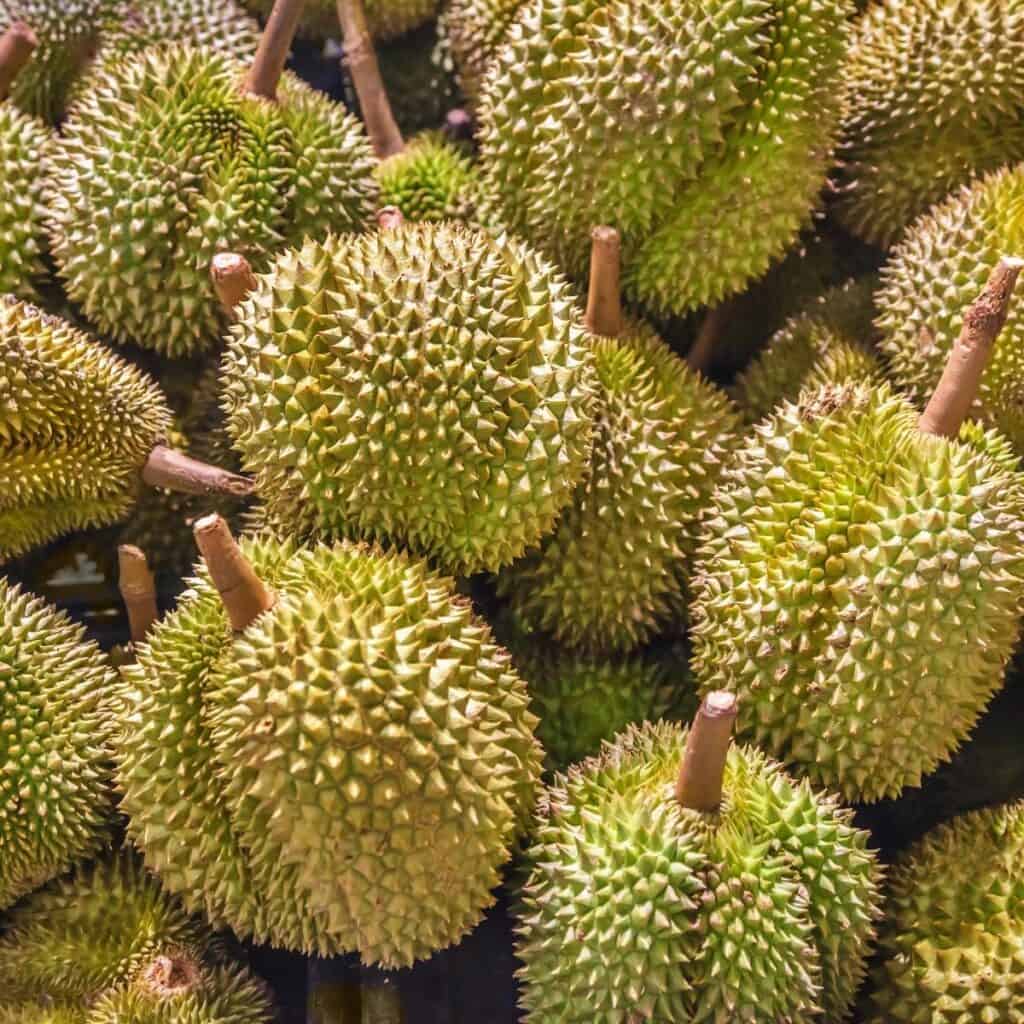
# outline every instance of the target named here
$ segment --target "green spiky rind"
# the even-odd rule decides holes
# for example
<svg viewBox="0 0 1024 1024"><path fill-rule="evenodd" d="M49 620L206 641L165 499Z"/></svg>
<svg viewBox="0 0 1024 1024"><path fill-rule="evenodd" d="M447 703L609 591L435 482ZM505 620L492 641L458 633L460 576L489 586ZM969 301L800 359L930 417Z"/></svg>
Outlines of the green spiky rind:
<svg viewBox="0 0 1024 1024"><path fill-rule="evenodd" d="M376 40L391 40L413 30L434 18L438 12L441 0L364 0L365 15L370 33ZM316 38L337 38L340 34L336 0L309 0L304 9L299 28L302 34ZM273 5L272 0L248 0L248 7L263 15L268 15Z"/></svg>
<svg viewBox="0 0 1024 1024"><path fill-rule="evenodd" d="M593 398L592 362L569 289L552 267L521 243L449 223L408 225L402 230L332 238L283 253L242 306L224 358L224 401L230 433L274 518L296 529L391 542L432 557L446 571L463 574L507 565L551 529L586 469L590 454Z"/></svg>
<svg viewBox="0 0 1024 1024"><path fill-rule="evenodd" d="M872 298L875 282L873 276L857 281L850 281L827 291L800 314L789 319L769 341L767 346L738 377L731 392L751 423L770 413L782 400L795 400L804 388L814 390L826 384L842 384L859 380L880 382L884 379L881 364L871 350L874 309Z"/></svg>
<svg viewBox="0 0 1024 1024"><path fill-rule="evenodd" d="M647 325L629 324L621 337L591 339L599 387L593 451L589 471L550 536L499 575L497 588L526 622L570 646L609 651L626 651L652 638L684 613L687 564L695 549L699 517L715 486L727 452L737 439L740 419L729 398L688 368Z"/></svg>
<svg viewBox="0 0 1024 1024"><path fill-rule="evenodd" d="M380 190L380 205L398 207L407 221L415 222L450 220L472 221L478 185L475 167L462 152L443 138L439 132L425 132L413 139L402 153L392 156L378 165L376 175Z"/></svg>
<svg viewBox="0 0 1024 1024"><path fill-rule="evenodd" d="M654 311L677 314L721 300L767 270L808 222L829 165L840 114L840 78L848 31L845 0L805 0L784 4L755 0L731 0L713 5L672 0L545 0L525 6L497 52L479 103L484 190L501 223L553 255L576 276L584 274L592 225L615 224L623 238L624 294Z"/></svg>
<svg viewBox="0 0 1024 1024"><path fill-rule="evenodd" d="M361 229L375 206L377 190L372 173L375 161L358 120L286 71L279 84L277 104L241 93L245 65L224 54L178 46L150 50L98 72L69 115L54 151L50 224L53 253L69 295L107 336L178 357L210 347L219 339L227 323L207 272L214 253L226 249L243 252L257 271L265 269L277 248L301 242L307 234Z"/></svg>
<svg viewBox="0 0 1024 1024"><path fill-rule="evenodd" d="M446 113L459 105L459 94L454 75L442 53L436 23L429 23L393 41L378 44L376 48L380 70L393 114L403 136L409 138L421 131L435 129L444 124Z"/></svg>
<svg viewBox="0 0 1024 1024"><path fill-rule="evenodd" d="M70 1003L90 1002L107 988L130 981L153 956L169 946L194 950L199 956L207 952L212 936L208 927L186 913L177 899L165 893L135 854L125 850L83 866L27 897L8 914L0 941L0 988L7 997L18 1000L53 999Z"/></svg>
<svg viewBox="0 0 1024 1024"><path fill-rule="evenodd" d="M993 1021L1017 1024L1024 1019L1024 952L1020 941L1024 918L1024 806L1020 803L968 813L936 828L903 854L891 871L886 917L879 941L880 958L872 971L868 1024L969 1024Z"/></svg>
<svg viewBox="0 0 1024 1024"><path fill-rule="evenodd" d="M878 869L864 833L852 827L849 814L802 783L795 784L753 748L733 747L726 765L723 806L719 815L704 815L679 807L673 793L687 729L665 723L628 728L598 755L558 776L538 805L536 841L526 854L531 873L524 890L516 938L526 1019L531 1022L620 1022L628 1016L668 1022L764 1020L818 1021L818 1004L834 1006L840 1020L848 1011L851 981L860 973L877 911Z"/></svg>
<svg viewBox="0 0 1024 1024"><path fill-rule="evenodd" d="M915 409L885 385L852 384L804 394L762 422L729 465L707 516L693 582L692 625L695 670L704 693L723 688L739 693L742 731L779 759L852 800L872 801L897 794L949 759L1003 680L1003 673L1019 633L1018 611L1024 586L1024 562L1018 541L1024 518L1024 482L1005 457L993 457L980 445L919 434ZM908 701L919 710L907 716Z"/></svg>
<svg viewBox="0 0 1024 1024"><path fill-rule="evenodd" d="M110 703L117 678L99 648L65 614L0 578L0 910L67 869L76 860L96 852L106 839L115 814L110 761L113 722Z"/></svg>
<svg viewBox="0 0 1024 1024"><path fill-rule="evenodd" d="M0 293L13 294L20 298L33 300L38 298L37 285L45 281L48 274L41 258L46 246L44 191L45 178L41 170L52 142L52 134L43 123L21 111L11 103L1 103L0 108L0 273Z"/></svg>
<svg viewBox="0 0 1024 1024"><path fill-rule="evenodd" d="M0 1024L86 1024L86 1017L84 1009L57 1006L47 1003L31 1002L4 1006L0 1006Z"/></svg>
<svg viewBox="0 0 1024 1024"><path fill-rule="evenodd" d="M158 389L145 375L66 322L10 297L0 299L0 470L4 479L4 493L0 498L0 560L10 558L70 530L109 524L127 516L139 487L139 473L147 457L169 428L170 414Z"/></svg>
<svg viewBox="0 0 1024 1024"><path fill-rule="evenodd" d="M923 408L937 385L968 308L982 291L989 273L1001 256L1024 252L1024 164L998 171L955 193L914 223L906 232L881 273L882 285L875 299L879 311L880 345L893 381ZM971 414L988 425L999 428L1021 452L1024 446L1024 312L1011 303L1005 326L986 366Z"/></svg>
<svg viewBox="0 0 1024 1024"><path fill-rule="evenodd" d="M498 49L525 0L448 0L438 20L438 29L442 47L453 63L459 88L471 105L478 103L484 79Z"/></svg>
<svg viewBox="0 0 1024 1024"><path fill-rule="evenodd" d="M1024 159L1024 130L1018 114L1024 105L1024 7L1001 0L954 0L950 4L929 0L888 0L873 4L857 23L846 73L849 104L840 151L840 196L836 212L847 227L868 241L888 248L916 217L975 176Z"/></svg>

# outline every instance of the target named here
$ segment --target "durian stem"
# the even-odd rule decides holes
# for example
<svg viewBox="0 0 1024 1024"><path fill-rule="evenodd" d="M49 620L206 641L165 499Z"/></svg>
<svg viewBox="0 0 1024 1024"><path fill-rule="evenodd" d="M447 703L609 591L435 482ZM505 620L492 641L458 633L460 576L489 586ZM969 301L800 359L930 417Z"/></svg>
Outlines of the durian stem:
<svg viewBox="0 0 1024 1024"><path fill-rule="evenodd" d="M381 160L403 152L405 143L394 117L380 71L375 49L368 29L362 0L337 0L337 10L344 42L344 58L358 98L365 127L376 155Z"/></svg>
<svg viewBox="0 0 1024 1024"><path fill-rule="evenodd" d="M676 798L683 807L706 813L715 812L721 803L725 767L737 710L737 699L734 694L723 691L712 691L703 701L689 732L675 791Z"/></svg>
<svg viewBox="0 0 1024 1024"><path fill-rule="evenodd" d="M711 367L713 353L728 320L730 303L726 301L710 309L705 315L693 344L684 359L692 369L706 375Z"/></svg>
<svg viewBox="0 0 1024 1024"><path fill-rule="evenodd" d="M215 292L222 308L229 318L234 318L236 309L240 304L257 285L257 281L249 263L243 255L229 252L223 252L215 255L211 261L210 272Z"/></svg>
<svg viewBox="0 0 1024 1024"><path fill-rule="evenodd" d="M148 485L187 494L202 495L219 494L241 497L253 494L253 482L248 478L196 460L178 451L159 445L151 452L142 470L142 481Z"/></svg>
<svg viewBox="0 0 1024 1024"><path fill-rule="evenodd" d="M119 578L118 585L127 612L132 642L137 644L144 640L150 628L158 617L156 585L145 555L138 547L130 545L119 545L118 550Z"/></svg>
<svg viewBox="0 0 1024 1024"><path fill-rule="evenodd" d="M243 86L244 93L276 101L276 90L285 66L295 33L304 8L305 0L275 0Z"/></svg>
<svg viewBox="0 0 1024 1024"><path fill-rule="evenodd" d="M1005 323L1016 282L1024 264L1024 260L1003 256L993 269L982 292L967 310L959 336L949 355L940 380L918 424L919 430L923 433L949 438L956 437L977 395L982 377L996 340Z"/></svg>
<svg viewBox="0 0 1024 1024"><path fill-rule="evenodd" d="M12 84L19 73L29 60L38 43L36 35L28 25L22 22L16 22L9 27L0 38L0 101L7 98Z"/></svg>
<svg viewBox="0 0 1024 1024"><path fill-rule="evenodd" d="M226 522L218 514L211 514L196 520L193 530L197 545L208 568L212 580L220 595L232 627L236 631L243 631L258 617L274 605L275 595L259 578L234 539Z"/></svg>
<svg viewBox="0 0 1024 1024"><path fill-rule="evenodd" d="M622 328L622 318L620 296L620 236L615 228L603 225L594 227L591 232L591 249L588 297L585 318L586 327L594 334L613 338L618 336Z"/></svg>
<svg viewBox="0 0 1024 1024"><path fill-rule="evenodd" d="M396 230L401 228L405 224L404 216L399 208L394 206L387 206L378 210L376 214L376 219L380 230Z"/></svg>

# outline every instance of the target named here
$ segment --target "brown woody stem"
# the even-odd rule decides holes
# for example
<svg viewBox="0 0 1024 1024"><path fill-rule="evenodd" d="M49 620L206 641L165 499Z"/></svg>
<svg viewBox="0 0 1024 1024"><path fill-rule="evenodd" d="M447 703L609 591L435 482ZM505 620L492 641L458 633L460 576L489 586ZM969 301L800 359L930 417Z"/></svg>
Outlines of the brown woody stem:
<svg viewBox="0 0 1024 1024"><path fill-rule="evenodd" d="M1018 258L1002 257L992 271L982 292L967 310L959 336L951 351L938 384L918 424L920 432L950 438L956 437L978 393L980 382L996 340L1005 323L1014 289L1024 261Z"/></svg>
<svg viewBox="0 0 1024 1024"><path fill-rule="evenodd" d="M721 803L725 767L737 710L737 699L734 694L722 691L713 691L707 695L698 711L688 736L676 788L676 798L683 807L706 813L716 811Z"/></svg>
<svg viewBox="0 0 1024 1024"><path fill-rule="evenodd" d="M685 357L687 364L694 370L705 374L709 371L712 361L713 352L722 334L728 319L730 304L726 301L710 309L705 315L693 344Z"/></svg>
<svg viewBox="0 0 1024 1024"><path fill-rule="evenodd" d="M344 42L344 58L358 98L365 127L377 157L382 160L405 151L405 143L394 117L380 71L376 54L368 28L362 0L337 0L337 10Z"/></svg>
<svg viewBox="0 0 1024 1024"><path fill-rule="evenodd" d="M275 0L260 40L258 48L242 88L245 93L276 102L276 90L285 66L295 33L304 8L305 0Z"/></svg>
<svg viewBox="0 0 1024 1024"><path fill-rule="evenodd" d="M620 236L616 229L606 226L595 226L591 232L591 250L589 284L585 323L589 331L595 334L608 337L617 337L622 329L622 317L620 297Z"/></svg>
<svg viewBox="0 0 1024 1024"><path fill-rule="evenodd" d="M119 580L118 584L127 612L132 642L139 643L144 640L150 628L158 617L156 586L145 555L140 548L130 545L119 545L118 550Z"/></svg>
<svg viewBox="0 0 1024 1024"><path fill-rule="evenodd" d="M275 598L274 593L259 578L237 544L223 518L215 513L197 519L193 529L196 542L210 573L211 578L220 595L234 631L244 630L258 617L273 606Z"/></svg>
<svg viewBox="0 0 1024 1024"><path fill-rule="evenodd" d="M223 252L215 255L211 261L210 272L215 292L223 310L230 318L234 317L236 308L257 286L256 278L246 258L240 254L229 252Z"/></svg>
<svg viewBox="0 0 1024 1024"><path fill-rule="evenodd" d="M22 22L15 22L0 37L0 100L4 100L8 96L12 83L30 58L38 43L37 37L28 25Z"/></svg>
<svg viewBox="0 0 1024 1024"><path fill-rule="evenodd" d="M378 210L376 214L376 219L380 230L394 230L399 229L405 224L404 216L399 208L394 206L387 206Z"/></svg>
<svg viewBox="0 0 1024 1024"><path fill-rule="evenodd" d="M250 479L191 458L183 453L159 444L153 449L142 469L142 480L149 486L165 488L177 492L196 495L220 494L245 498L253 492L253 484Z"/></svg>

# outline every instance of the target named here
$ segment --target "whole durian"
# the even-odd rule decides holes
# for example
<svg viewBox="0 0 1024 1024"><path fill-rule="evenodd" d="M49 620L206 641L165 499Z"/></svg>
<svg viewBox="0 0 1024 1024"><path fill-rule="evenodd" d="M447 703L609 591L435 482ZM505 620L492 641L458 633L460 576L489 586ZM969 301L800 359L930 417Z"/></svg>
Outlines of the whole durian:
<svg viewBox="0 0 1024 1024"><path fill-rule="evenodd" d="M118 777L131 836L170 891L244 937L322 954L358 949L365 962L397 967L457 941L481 918L531 796L541 765L525 686L466 601L419 561L350 543L300 548L265 537L243 541L242 551L215 548L224 524L212 517L197 524L197 535L211 568L192 581L177 610L153 628L126 674L125 723L118 749ZM224 558L230 569L245 566L244 582L224 577Z"/></svg>
<svg viewBox="0 0 1024 1024"><path fill-rule="evenodd" d="M1024 802L971 812L935 829L904 853L890 872L885 921L880 931L878 959L869 989L872 1008L864 1019L871 1024L988 1024L1019 1024L1024 1018L1024 883Z"/></svg>
<svg viewBox="0 0 1024 1024"><path fill-rule="evenodd" d="M437 14L441 0L365 0L368 23L374 39L389 40L401 36L431 20ZM307 0L300 25L300 31L305 35L320 38L337 37L339 33L336 0ZM272 5L271 0L247 0L249 8L262 14L268 13Z"/></svg>
<svg viewBox="0 0 1024 1024"><path fill-rule="evenodd" d="M728 0L710 5L696 0L538 0L525 6L496 53L479 105L483 190L494 198L494 215L505 226L558 258L573 275L585 271L588 232L593 224L614 224L623 236L626 297L658 312L679 314L724 299L767 270L808 222L829 168L840 115L842 70L848 32L846 0Z"/></svg>
<svg viewBox="0 0 1024 1024"><path fill-rule="evenodd" d="M960 425L1010 299L1020 264L1004 260L995 270L985 291L964 318L965 327L946 374L924 416L884 384L851 383L808 391L764 420L730 464L708 512L694 576L691 614L695 672L703 691L725 689L742 695L741 726L763 749L849 799L869 801L897 794L949 758L999 687L1018 637L1024 586L1024 481L1010 447L999 435Z"/></svg>
<svg viewBox="0 0 1024 1024"><path fill-rule="evenodd" d="M526 854L529 876L522 894L516 951L521 962L522 1004L529 1024L586 1024L648 1020L666 1024L845 1020L861 977L878 909L878 868L865 832L852 826L850 813L803 783L792 782L779 767L750 746L728 749L728 693L707 700L691 729L666 723L628 728L597 755L557 777L538 805L534 841Z"/></svg>
<svg viewBox="0 0 1024 1024"><path fill-rule="evenodd" d="M77 859L93 854L106 840L114 818L111 742L114 722L111 705L118 678L98 647L66 615L0 577L0 911L65 870Z"/></svg>
<svg viewBox="0 0 1024 1024"><path fill-rule="evenodd" d="M435 559L444 570L461 574L500 568L549 533L587 468L591 444L592 360L566 284L553 268L522 243L447 223L402 226L363 236L339 236L283 253L242 306L224 358L223 402L235 443L273 517L299 530L393 542Z"/></svg>
<svg viewBox="0 0 1024 1024"><path fill-rule="evenodd" d="M501 43L524 4L524 0L447 0L437 21L443 52L450 57L460 89L471 105L475 105L479 98L485 76Z"/></svg>
<svg viewBox="0 0 1024 1024"><path fill-rule="evenodd" d="M587 318L599 386L590 469L551 533L497 577L498 590L526 622L571 646L624 651L647 641L684 614L686 565L696 545L698 519L717 482L726 452L734 443L740 420L726 396L687 367L645 323L624 320L619 309L618 235L608 227L594 230L594 248Z"/></svg>
<svg viewBox="0 0 1024 1024"><path fill-rule="evenodd" d="M862 238L887 248L917 216L973 177L1024 158L1024 5L1017 0L884 0L872 4L858 21L845 73L847 102L840 153L838 219Z"/></svg>

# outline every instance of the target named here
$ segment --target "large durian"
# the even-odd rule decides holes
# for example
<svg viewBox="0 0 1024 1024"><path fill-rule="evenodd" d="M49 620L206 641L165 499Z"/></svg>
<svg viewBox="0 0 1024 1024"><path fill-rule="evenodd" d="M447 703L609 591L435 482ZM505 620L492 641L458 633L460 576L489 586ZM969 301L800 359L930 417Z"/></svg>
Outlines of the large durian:
<svg viewBox="0 0 1024 1024"><path fill-rule="evenodd" d="M703 689L733 690L741 694L743 731L774 756L850 799L869 801L895 795L950 758L1001 683L1018 636L1024 587L1024 478L1005 439L963 423L987 355L1007 309L1021 263L1005 259L996 267L983 294L966 313L961 338L924 417L886 385L826 385L778 408L730 463L708 513L694 576L691 614L695 672Z"/></svg>
<svg viewBox="0 0 1024 1024"><path fill-rule="evenodd" d="M475 105L479 98L484 80L496 53L520 10L524 5L524 0L447 0L437 23L443 51L453 64L460 89L471 104Z"/></svg>
<svg viewBox="0 0 1024 1024"><path fill-rule="evenodd" d="M911 221L970 178L1024 158L1024 5L1015 0L885 0L872 4L857 23L845 73L848 102L840 150L840 197L836 208L840 221L866 240L888 247Z"/></svg>
<svg viewBox="0 0 1024 1024"><path fill-rule="evenodd" d="M842 70L848 32L846 0L728 0L710 5L696 0L538 0L525 6L496 54L479 105L484 191L495 197L493 213L502 224L558 258L576 276L585 271L588 234L592 224L615 224L623 238L626 297L654 310L678 314L725 298L768 269L809 221L829 165L840 115Z"/></svg>
<svg viewBox="0 0 1024 1024"><path fill-rule="evenodd" d="M886 918L879 937L879 958L873 971L870 992L871 1008L864 1017L868 1024L1020 1024L1024 1019L1024 893L1024 802L971 812L938 827L905 852L892 868L888 885Z"/></svg>
<svg viewBox="0 0 1024 1024"><path fill-rule="evenodd" d="M111 743L114 723L111 704L118 679L102 653L66 615L0 577L0 911L68 868L75 860L95 853L106 839L114 818Z"/></svg>
<svg viewBox="0 0 1024 1024"><path fill-rule="evenodd" d="M229 430L274 519L328 536L355 536L399 544L435 559L445 571L462 574L505 566L551 530L586 470L590 453L593 397L592 360L566 284L550 265L521 243L448 223L399 226L364 236L337 236L283 253L242 306L224 358L224 400Z"/></svg>
<svg viewBox="0 0 1024 1024"><path fill-rule="evenodd" d="M867 838L835 800L791 779L753 747L727 747L734 706L728 693L709 696L691 729L667 723L628 728L596 756L560 775L539 802L517 929L522 1001L528 1024L588 1024L646 1020L667 1024L722 1024L739 1021L844 1021L861 977L877 914L879 869Z"/></svg>
<svg viewBox="0 0 1024 1024"><path fill-rule="evenodd" d="M194 579L176 611L154 627L126 673L125 727L119 739L118 776L132 837L167 887L210 917L260 941L323 954L357 949L365 961L400 966L455 942L481 918L529 801L541 766L526 689L486 627L444 579L413 559L346 542L302 548L262 537L234 548L222 522L211 516L195 527L209 567Z"/></svg>
<svg viewBox="0 0 1024 1024"><path fill-rule="evenodd" d="M726 396L687 367L646 323L624 320L619 307L619 241L616 231L603 227L595 229L587 319L599 385L590 468L549 536L498 575L497 588L524 620L569 645L600 650L627 650L646 641L684 614L686 566L696 544L698 519L718 479L726 452L734 444L740 418Z"/></svg>

